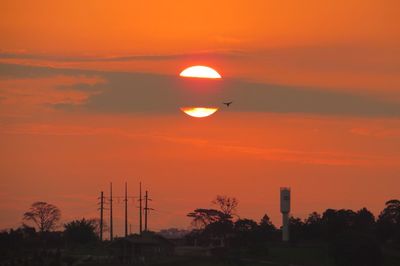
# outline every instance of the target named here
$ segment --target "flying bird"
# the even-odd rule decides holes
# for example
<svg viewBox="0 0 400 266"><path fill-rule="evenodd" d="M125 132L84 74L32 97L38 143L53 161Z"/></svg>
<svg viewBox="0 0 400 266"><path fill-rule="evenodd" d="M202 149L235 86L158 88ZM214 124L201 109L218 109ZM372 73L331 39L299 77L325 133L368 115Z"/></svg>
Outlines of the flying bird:
<svg viewBox="0 0 400 266"><path fill-rule="evenodd" d="M224 103L227 107L231 106L229 105L232 104L232 101L228 102L223 102L223 105Z"/></svg>

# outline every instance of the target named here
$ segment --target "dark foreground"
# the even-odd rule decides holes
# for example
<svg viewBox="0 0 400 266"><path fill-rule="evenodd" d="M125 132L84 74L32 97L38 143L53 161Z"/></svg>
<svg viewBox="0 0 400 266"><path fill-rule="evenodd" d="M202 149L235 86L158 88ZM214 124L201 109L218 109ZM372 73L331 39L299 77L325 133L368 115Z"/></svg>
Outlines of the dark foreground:
<svg viewBox="0 0 400 266"><path fill-rule="evenodd" d="M67 266L71 265L92 266L111 266L134 265L165 266L259 266L263 265L280 266L334 266L338 265L349 266L354 266L358 265L369 266L379 265L384 266L400 266L400 253L397 249L386 248L382 249L383 257L380 264L377 264L373 261L342 261L336 262L328 246L323 244L315 245L306 244L298 245L280 245L270 244L267 249L267 254L255 254L254 250L232 250L225 252L216 251L206 256L193 256L187 255L183 256L173 255L145 261L136 261L121 263L116 260L108 261L99 250L87 249L78 249L61 259L57 262L50 259L45 260L40 263L31 262L27 264L20 262L6 263L0 265L32 265Z"/></svg>

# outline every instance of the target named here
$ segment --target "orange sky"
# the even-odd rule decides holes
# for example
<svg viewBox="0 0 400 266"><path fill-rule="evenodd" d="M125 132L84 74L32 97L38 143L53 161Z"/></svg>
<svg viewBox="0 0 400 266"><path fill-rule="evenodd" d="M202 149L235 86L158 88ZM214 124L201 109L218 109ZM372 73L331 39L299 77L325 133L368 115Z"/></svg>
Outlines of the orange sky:
<svg viewBox="0 0 400 266"><path fill-rule="evenodd" d="M36 200L45 200L60 206L64 221L74 218L97 216L96 196L113 181L117 194L122 194L123 182L128 180L133 195L140 179L151 192L155 211L150 218L151 228L188 227L190 222L184 215L196 207L207 207L216 194L236 196L240 201L239 212L242 216L259 220L266 211L279 226L278 195L280 186L291 186L293 191L293 215L303 217L313 211L321 211L327 208L360 208L366 206L378 214L387 199L399 198L400 142L400 55L399 2L392 0L380 1L229 1L155 1L0 1L0 169L0 212L0 228L19 226L22 213ZM223 81L214 85L207 83L182 83L177 76L183 68L197 64L210 65L223 75ZM179 111L180 105L192 101L219 105L222 100L234 100L229 110L223 106L214 116L204 119L189 118ZM122 206L117 206L117 234L122 232ZM131 203L130 219L136 231L137 211Z"/></svg>

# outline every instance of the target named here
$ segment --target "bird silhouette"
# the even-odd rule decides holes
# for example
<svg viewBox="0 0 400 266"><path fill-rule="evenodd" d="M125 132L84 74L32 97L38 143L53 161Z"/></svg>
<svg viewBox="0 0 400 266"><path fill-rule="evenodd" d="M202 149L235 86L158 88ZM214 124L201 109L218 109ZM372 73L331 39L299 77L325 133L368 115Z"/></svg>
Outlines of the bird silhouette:
<svg viewBox="0 0 400 266"><path fill-rule="evenodd" d="M229 105L232 104L232 101L228 102L223 102L223 105L224 103L227 107L231 106Z"/></svg>

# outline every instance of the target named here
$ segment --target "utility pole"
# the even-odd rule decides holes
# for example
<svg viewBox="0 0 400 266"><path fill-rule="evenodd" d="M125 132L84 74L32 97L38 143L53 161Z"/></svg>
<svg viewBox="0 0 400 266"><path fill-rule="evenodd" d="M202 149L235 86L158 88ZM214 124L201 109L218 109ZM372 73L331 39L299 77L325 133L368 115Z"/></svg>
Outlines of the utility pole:
<svg viewBox="0 0 400 266"><path fill-rule="evenodd" d="M139 230L141 236L142 234L142 230L143 232L142 227L142 194L141 181L139 184L140 188L139 186Z"/></svg>
<svg viewBox="0 0 400 266"><path fill-rule="evenodd" d="M144 210L145 214L145 225L144 230L147 231L148 231L148 215L150 210L154 210L148 207L148 203L149 199L151 202L151 200L148 196L148 192L146 189L145 196L145 206Z"/></svg>
<svg viewBox="0 0 400 266"><path fill-rule="evenodd" d="M101 191L100 200L100 234L99 238L100 236L100 241L103 241L103 218L104 202L104 198L103 191Z"/></svg>
<svg viewBox="0 0 400 266"><path fill-rule="evenodd" d="M125 182L125 201L124 199L125 203L125 237L129 236L128 235L128 212L127 201L128 203L127 194L127 182Z"/></svg>
<svg viewBox="0 0 400 266"><path fill-rule="evenodd" d="M112 188L112 181L110 184L110 241L113 241L113 205Z"/></svg>

